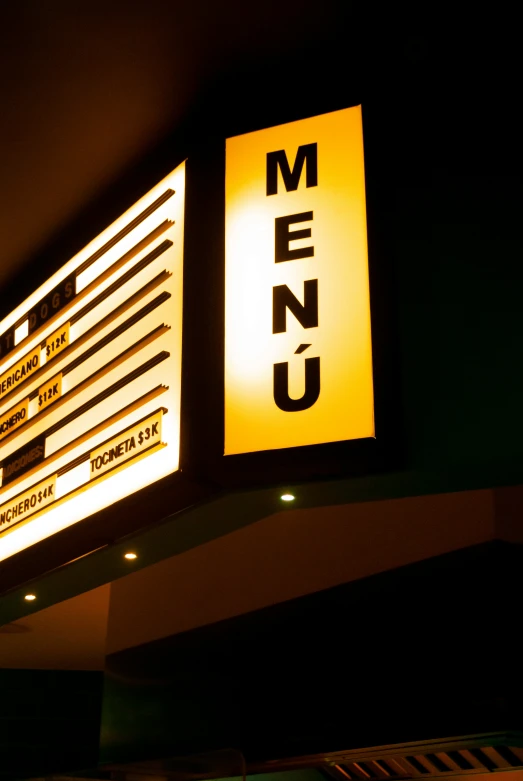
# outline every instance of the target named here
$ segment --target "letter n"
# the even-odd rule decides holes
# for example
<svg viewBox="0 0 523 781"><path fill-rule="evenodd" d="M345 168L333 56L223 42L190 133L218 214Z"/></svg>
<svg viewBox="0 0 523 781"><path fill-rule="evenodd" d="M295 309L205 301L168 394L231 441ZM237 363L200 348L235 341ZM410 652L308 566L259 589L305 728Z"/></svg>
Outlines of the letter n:
<svg viewBox="0 0 523 781"><path fill-rule="evenodd" d="M287 285L280 285L273 287L273 334L286 332L287 328L287 308L294 315L303 328L312 328L318 326L318 279L304 281L304 303L302 304L296 297Z"/></svg>
<svg viewBox="0 0 523 781"><path fill-rule="evenodd" d="M266 196L275 195L278 191L278 167L280 170L286 191L294 191L298 188L304 164L306 168L306 188L318 186L318 175L317 142L300 146L298 148L292 172L284 149L267 153L266 174Z"/></svg>

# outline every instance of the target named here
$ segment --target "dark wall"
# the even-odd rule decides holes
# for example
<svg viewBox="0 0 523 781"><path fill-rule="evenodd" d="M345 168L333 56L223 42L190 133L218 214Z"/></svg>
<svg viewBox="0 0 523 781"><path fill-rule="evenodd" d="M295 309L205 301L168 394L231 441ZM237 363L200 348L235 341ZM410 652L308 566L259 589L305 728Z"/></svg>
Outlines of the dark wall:
<svg viewBox="0 0 523 781"><path fill-rule="evenodd" d="M63 671L0 669L0 779L10 780L93 767L97 762L98 754L103 675L98 672L75 672Z"/></svg>
<svg viewBox="0 0 523 781"><path fill-rule="evenodd" d="M362 747L517 729L523 727L520 703L523 694L514 621L521 587L521 549L505 544L487 544L318 593L206 627L113 654L107 658L102 725L101 761L121 761L174 756L228 748L239 749L249 762Z"/></svg>

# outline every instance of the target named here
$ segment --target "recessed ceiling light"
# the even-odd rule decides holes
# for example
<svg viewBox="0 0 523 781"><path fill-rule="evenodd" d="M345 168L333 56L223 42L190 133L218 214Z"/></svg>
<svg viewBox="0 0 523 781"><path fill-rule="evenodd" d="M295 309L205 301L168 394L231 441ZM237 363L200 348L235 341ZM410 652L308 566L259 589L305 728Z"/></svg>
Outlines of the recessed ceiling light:
<svg viewBox="0 0 523 781"><path fill-rule="evenodd" d="M27 601L33 601L36 599L36 595L32 594L26 594L24 598Z"/></svg>
<svg viewBox="0 0 523 781"><path fill-rule="evenodd" d="M133 560L137 558L137 554L133 552L129 552L124 555L124 556L125 559L129 560Z"/></svg>
<svg viewBox="0 0 523 781"><path fill-rule="evenodd" d="M294 494L286 493L281 495L281 500L287 502L293 501L295 498Z"/></svg>

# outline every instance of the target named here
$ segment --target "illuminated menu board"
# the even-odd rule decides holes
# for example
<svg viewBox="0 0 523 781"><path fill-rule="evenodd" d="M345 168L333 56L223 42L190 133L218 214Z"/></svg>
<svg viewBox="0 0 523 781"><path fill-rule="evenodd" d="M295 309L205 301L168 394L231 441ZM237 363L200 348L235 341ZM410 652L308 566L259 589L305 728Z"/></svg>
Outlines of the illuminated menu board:
<svg viewBox="0 0 523 781"><path fill-rule="evenodd" d="M227 139L226 153L225 440L225 455L327 443L374 437L374 403L362 112L358 106Z"/></svg>
<svg viewBox="0 0 523 781"><path fill-rule="evenodd" d="M0 323L0 561L57 532L178 469L179 455L185 168L182 164L70 261Z"/></svg>

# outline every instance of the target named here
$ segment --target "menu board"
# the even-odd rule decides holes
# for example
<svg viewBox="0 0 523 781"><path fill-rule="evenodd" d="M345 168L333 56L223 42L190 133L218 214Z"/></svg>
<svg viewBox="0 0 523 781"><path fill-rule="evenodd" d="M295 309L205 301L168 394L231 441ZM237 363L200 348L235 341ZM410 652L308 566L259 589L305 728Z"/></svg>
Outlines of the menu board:
<svg viewBox="0 0 523 781"><path fill-rule="evenodd" d="M0 561L64 529L178 469L179 456L185 167L183 163L87 246L0 323Z"/></svg>

